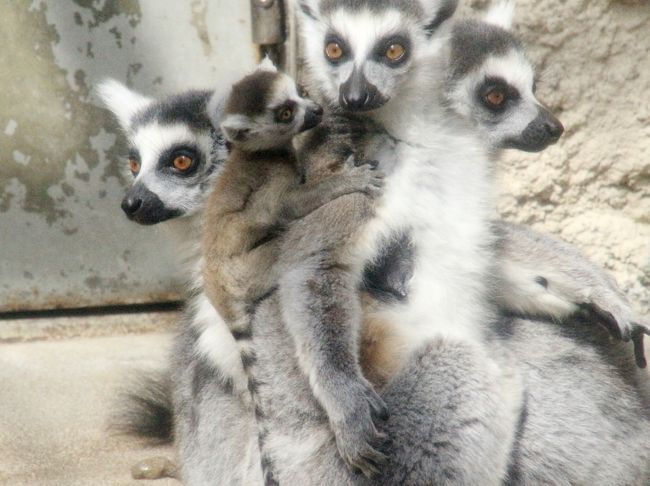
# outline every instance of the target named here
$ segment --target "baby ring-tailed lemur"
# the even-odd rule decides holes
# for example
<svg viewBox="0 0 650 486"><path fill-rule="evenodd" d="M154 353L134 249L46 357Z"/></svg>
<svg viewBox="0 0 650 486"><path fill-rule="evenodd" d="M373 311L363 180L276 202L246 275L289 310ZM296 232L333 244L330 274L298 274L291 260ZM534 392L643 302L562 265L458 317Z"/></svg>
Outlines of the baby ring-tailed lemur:
<svg viewBox="0 0 650 486"><path fill-rule="evenodd" d="M186 397L175 411L177 422L191 422L184 411L189 409L189 399L193 402L192 408L198 415L192 422L201 417L201 423L212 423L213 427L193 429L189 437L183 430L176 433L181 445L181 457L184 463L184 477L192 484L199 484L208 478L227 481L231 477L237 483L235 460L230 460L221 444L227 440L241 444L247 436L245 424L253 417L237 411L237 399L219 386L218 371L214 371L214 358L219 359L220 355L237 354L234 346L227 348L228 341L214 333L214 319L200 319L215 312L203 296L203 305L191 307L183 337L182 349L189 361L184 360L175 367L186 366L186 370L177 373L187 384L180 387L188 390ZM209 186L209 178L219 173L206 174L203 164L193 177L186 178L164 170L165 165L155 157L157 153L164 154L177 145L194 145L196 137L202 133L196 124L190 124L183 114L189 112L193 104L189 95L174 98L179 104L167 100L160 102L149 100L144 104L151 112L150 125L130 123L141 103L121 102L115 97L110 109L119 113L126 109L131 111L130 115L119 118L126 132L134 134L147 128L150 133L158 133L155 123L164 128L169 125L184 127L184 137L154 137L160 144L159 151L146 152L150 138L132 136L135 146L143 156L141 172L150 175L148 182L136 177L136 184L144 184L163 204L177 215L182 215L183 211L196 212L202 210L205 189ZM571 278L574 268L597 277L601 272L584 258L563 257L563 252L554 256L563 259L561 266L566 272L562 279ZM506 124L511 120L519 119L518 110L536 106L526 98L519 104L509 105L494 125L488 124L482 128L498 130L500 123ZM505 65L503 76L508 84L515 84L514 74L523 66L529 66L528 61L520 56L511 58L512 66ZM187 182L193 186L198 178L197 186L204 191L197 197L184 200L174 196L176 189L182 190ZM626 314L631 312L623 299L607 300L608 283L602 290L606 291L600 306L609 310L623 304ZM466 104L474 104L477 114L483 108L479 105L473 91L469 89L464 100ZM588 282L583 286L596 290L602 286L603 279L595 278ZM535 264L534 254L528 254L531 266L546 267L545 262L539 258ZM508 235L510 247L517 247L517 233ZM208 148L198 158L206 162L212 160ZM195 393L190 392L192 382L202 383ZM121 87L125 92L140 102L144 99ZM191 242L196 236L186 232L181 235ZM532 84L521 91L531 92ZM490 54L485 56L484 63L491 59ZM542 245L545 237L537 235ZM499 146L504 142L496 140L494 145ZM221 450L217 456L209 451ZM220 372L225 373L226 367L221 366ZM144 209L148 211L148 204L145 200ZM179 106L182 101L186 106Z"/></svg>
<svg viewBox="0 0 650 486"><path fill-rule="evenodd" d="M298 283L300 289L290 288L286 302L304 298L299 292L325 284L316 279L297 282L283 274L306 268L304 261L313 256L322 260L329 253L327 292L340 292L339 300L355 293L356 283L343 287L336 280L342 280L345 261L311 231L304 235L299 222L325 204L348 194L367 192L358 196L353 209L364 212L364 201L380 188L381 178L370 164L353 165L352 144L348 144L346 156L320 160L309 149L308 157L295 157L291 143L294 136L317 125L321 121L322 111L320 106L298 94L294 81L265 61L258 70L234 85L225 106L221 127L231 146L231 153L209 197L205 211L203 241L205 291L239 343L245 368L254 358L247 345L251 338L250 314L256 303L278 285L281 290ZM364 461L377 461L381 458L367 442L373 439L372 413L385 414L383 403L362 375L358 363L356 338L359 329L346 322L347 307L342 303L326 317L337 336L337 340L310 342L301 351L305 361L321 360L325 354L337 357L336 366L314 372L314 388L321 397L330 416L339 446L346 460L366 471ZM330 231L336 233L334 240L340 247L342 234L354 231L356 227L335 228L337 219L345 219L345 215L334 212ZM292 258L276 265L281 250L292 253ZM309 251L304 247L306 239L317 242ZM315 348L323 350L321 355L315 355ZM332 304L323 301L321 309ZM291 321L289 328L300 324ZM284 231L287 237L277 236Z"/></svg>
<svg viewBox="0 0 650 486"><path fill-rule="evenodd" d="M332 199L354 192L368 190L377 176L369 166L351 167L315 184L301 182L300 170L292 146L294 136L319 124L322 117L322 107L299 95L294 81L279 71L266 59L255 71L235 84L225 104L221 128L231 147L229 157L209 197L204 214L204 225L202 246L204 257L204 287L208 296L245 352L246 337L251 333L248 316L254 303L274 287L278 278L275 269L279 248L278 233L295 220L302 218Z"/></svg>

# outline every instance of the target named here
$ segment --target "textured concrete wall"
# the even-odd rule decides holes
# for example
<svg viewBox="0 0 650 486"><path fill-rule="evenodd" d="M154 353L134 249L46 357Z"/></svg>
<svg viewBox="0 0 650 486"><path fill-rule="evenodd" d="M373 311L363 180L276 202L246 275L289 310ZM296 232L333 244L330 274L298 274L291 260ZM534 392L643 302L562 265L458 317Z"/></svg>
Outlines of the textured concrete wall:
<svg viewBox="0 0 650 486"><path fill-rule="evenodd" d="M146 94L157 96L190 87L214 87L223 74L255 62L255 51L250 39L249 3L242 0L22 0L8 0L0 3L0 234L0 311L147 302L176 297L175 260L164 234L128 222L118 206L130 181L125 160L125 140L112 116L102 108L92 89L103 77L115 77Z"/></svg>
<svg viewBox="0 0 650 486"><path fill-rule="evenodd" d="M538 94L558 115L566 127L566 132L559 144L540 154L506 153L501 167L503 195L500 202L500 210L507 219L528 224L539 230L556 234L583 249L592 259L610 269L631 298L640 312L649 313L650 299L650 2L646 0L617 1L613 0L519 0L514 29L526 43L530 57L538 67L541 75ZM468 3L476 9L484 7L487 1L475 0Z"/></svg>

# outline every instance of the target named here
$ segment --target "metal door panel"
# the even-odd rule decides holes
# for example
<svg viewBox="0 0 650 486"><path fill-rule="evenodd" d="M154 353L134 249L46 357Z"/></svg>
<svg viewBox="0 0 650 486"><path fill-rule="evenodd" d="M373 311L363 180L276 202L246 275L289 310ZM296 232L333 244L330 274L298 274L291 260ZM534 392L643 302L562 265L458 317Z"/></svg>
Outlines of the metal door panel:
<svg viewBox="0 0 650 486"><path fill-rule="evenodd" d="M0 201L0 311L140 303L176 298L178 285L175 258L162 228L143 228L127 221L118 206L130 179L123 160L124 139L112 117L102 107L92 91L96 83L106 77L119 79L145 94L155 96L193 87L210 87L255 63L255 51L250 39L250 14L248 2L237 0L179 2L168 0L41 0L31 2L12 0L0 3Z"/></svg>

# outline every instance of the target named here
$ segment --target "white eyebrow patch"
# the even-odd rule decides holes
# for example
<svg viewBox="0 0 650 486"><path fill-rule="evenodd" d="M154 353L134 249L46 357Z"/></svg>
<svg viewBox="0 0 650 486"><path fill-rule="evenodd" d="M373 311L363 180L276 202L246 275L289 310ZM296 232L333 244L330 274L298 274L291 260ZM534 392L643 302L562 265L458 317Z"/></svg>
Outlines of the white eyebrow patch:
<svg viewBox="0 0 650 486"><path fill-rule="evenodd" d="M183 124L162 125L156 122L138 128L137 131L130 136L130 141L139 151L141 167L138 177L142 176L148 172L155 170L159 158L164 151L172 146L182 144L197 143L197 138L195 133L190 128Z"/></svg>
<svg viewBox="0 0 650 486"><path fill-rule="evenodd" d="M330 27L345 40L347 44L354 47L353 57L355 64L360 65L368 58L379 39L403 31L404 25L404 15L396 9L390 9L380 14L364 9L358 12L353 12L340 8L333 13L330 18Z"/></svg>

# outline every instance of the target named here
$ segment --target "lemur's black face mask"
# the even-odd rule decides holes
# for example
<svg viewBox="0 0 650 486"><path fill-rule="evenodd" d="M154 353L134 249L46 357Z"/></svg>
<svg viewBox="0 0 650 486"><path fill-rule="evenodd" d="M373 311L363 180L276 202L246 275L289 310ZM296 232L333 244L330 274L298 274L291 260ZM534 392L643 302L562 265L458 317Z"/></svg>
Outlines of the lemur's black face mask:
<svg viewBox="0 0 650 486"><path fill-rule="evenodd" d="M305 131L315 127L321 123L323 115L323 109L320 105L314 104L314 106L308 108L305 112L304 121L300 131Z"/></svg>
<svg viewBox="0 0 650 486"><path fill-rule="evenodd" d="M146 225L152 225L180 216L181 214L180 210L167 208L157 195L149 190L141 183L137 183L129 189L122 202L121 207L129 219L139 224Z"/></svg>
<svg viewBox="0 0 650 486"><path fill-rule="evenodd" d="M504 144L504 148L512 148L529 152L538 152L557 142L564 131L562 123L549 111L545 107L540 107L537 117L528 124L519 137L508 139Z"/></svg>
<svg viewBox="0 0 650 486"><path fill-rule="evenodd" d="M347 81L340 86L339 95L339 102L342 108L355 112L363 112L378 109L386 103L387 99L379 92L378 88L367 80L362 71L355 68Z"/></svg>

